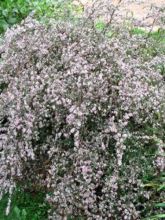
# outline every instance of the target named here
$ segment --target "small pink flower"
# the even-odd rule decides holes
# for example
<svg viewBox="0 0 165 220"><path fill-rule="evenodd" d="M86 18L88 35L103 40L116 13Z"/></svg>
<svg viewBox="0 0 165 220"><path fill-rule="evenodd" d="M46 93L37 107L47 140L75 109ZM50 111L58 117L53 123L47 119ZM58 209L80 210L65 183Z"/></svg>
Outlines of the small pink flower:
<svg viewBox="0 0 165 220"><path fill-rule="evenodd" d="M84 165L80 168L82 168L82 172L83 174L87 174L87 173L89 170L87 166Z"/></svg>

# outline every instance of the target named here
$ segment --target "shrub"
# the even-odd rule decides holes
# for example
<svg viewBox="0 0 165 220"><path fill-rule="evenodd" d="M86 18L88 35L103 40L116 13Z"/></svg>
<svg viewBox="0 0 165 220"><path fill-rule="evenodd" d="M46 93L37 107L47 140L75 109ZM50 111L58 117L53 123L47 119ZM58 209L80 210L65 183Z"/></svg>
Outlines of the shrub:
<svg viewBox="0 0 165 220"><path fill-rule="evenodd" d="M101 31L96 29L91 18L75 23L59 22L46 26L30 18L26 19L21 25L7 31L1 47L0 80L0 109L1 136L0 171L1 195L9 191L10 195L18 184L24 189L36 191L43 191L47 193L47 201L51 204L50 219L67 219L67 217L87 219L142 219L153 192L143 189L142 179L147 173L158 172L164 170L164 157L155 156L154 152L162 152L164 145L164 132L163 128L165 120L163 115L164 107L164 83L163 76L155 69L155 65L162 61L158 54L148 54L147 58L143 57L142 50L147 50L152 40L147 40L141 36L133 36L121 27L120 33L112 24L111 31L117 34L109 39L107 35L106 27ZM9 197L7 212L11 201Z"/></svg>

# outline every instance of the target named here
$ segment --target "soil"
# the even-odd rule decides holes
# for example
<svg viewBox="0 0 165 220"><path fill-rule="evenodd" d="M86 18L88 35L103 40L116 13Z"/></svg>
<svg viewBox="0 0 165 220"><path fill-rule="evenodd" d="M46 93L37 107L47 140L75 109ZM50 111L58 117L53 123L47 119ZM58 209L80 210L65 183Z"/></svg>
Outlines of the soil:
<svg viewBox="0 0 165 220"><path fill-rule="evenodd" d="M143 21L142 24L144 26L148 26L152 25L154 18L155 17L151 17L147 18L149 14L150 13L153 6L156 7L154 6L161 8L165 7L165 0L123 0L123 2L120 9L121 14L125 15L128 14L132 15L135 20L137 20L137 23ZM155 21L154 29L158 28L158 26ZM112 0L115 4L119 1L117 0Z"/></svg>
<svg viewBox="0 0 165 220"><path fill-rule="evenodd" d="M165 9L165 0L122 0L121 4L120 2L119 13L120 15L125 17L126 15L127 17L129 16L133 18L137 21L135 22L138 24L142 23L141 24L140 26L147 26L145 27L152 25L154 18L152 17L146 18L147 16L150 12L152 7L155 6L160 8L164 7ZM89 7L87 6L90 5L91 1L92 0L79 0L85 7ZM113 5L117 5L120 0L112 0ZM160 28L159 27L155 22L154 27L154 29Z"/></svg>

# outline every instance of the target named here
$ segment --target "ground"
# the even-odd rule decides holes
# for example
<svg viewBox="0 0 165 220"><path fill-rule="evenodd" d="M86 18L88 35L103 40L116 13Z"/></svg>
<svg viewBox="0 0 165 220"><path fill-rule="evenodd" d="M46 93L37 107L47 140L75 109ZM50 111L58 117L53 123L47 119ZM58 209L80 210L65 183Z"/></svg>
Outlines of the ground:
<svg viewBox="0 0 165 220"><path fill-rule="evenodd" d="M138 25L139 26L150 27L148 26L152 25L154 18L149 16L152 7L155 6L160 8L165 7L165 0L122 0L120 4L121 5L119 9L119 11L120 15L125 16L133 17ZM87 7L91 4L91 0L75 0L75 2L80 2L86 7ZM112 3L116 5L118 4L120 0L112 0ZM155 30L159 28L159 26L156 21L153 28L155 29Z"/></svg>

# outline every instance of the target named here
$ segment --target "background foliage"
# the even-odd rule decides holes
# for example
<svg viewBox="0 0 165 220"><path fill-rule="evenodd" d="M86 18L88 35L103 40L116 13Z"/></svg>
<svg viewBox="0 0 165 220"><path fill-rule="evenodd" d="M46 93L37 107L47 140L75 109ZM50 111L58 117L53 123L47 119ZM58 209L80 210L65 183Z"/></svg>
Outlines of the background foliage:
<svg viewBox="0 0 165 220"><path fill-rule="evenodd" d="M75 7L71 4L72 0L19 0L1 0L0 3L0 33L4 33L5 30L15 24L19 23L24 19L31 13L33 14L33 17L43 21L49 20L50 18L59 19L69 19L71 14L71 11L81 11L81 7Z"/></svg>

